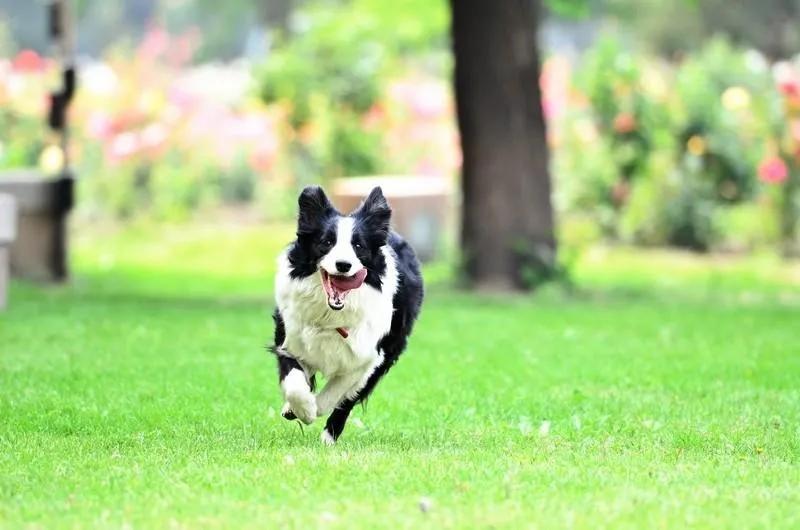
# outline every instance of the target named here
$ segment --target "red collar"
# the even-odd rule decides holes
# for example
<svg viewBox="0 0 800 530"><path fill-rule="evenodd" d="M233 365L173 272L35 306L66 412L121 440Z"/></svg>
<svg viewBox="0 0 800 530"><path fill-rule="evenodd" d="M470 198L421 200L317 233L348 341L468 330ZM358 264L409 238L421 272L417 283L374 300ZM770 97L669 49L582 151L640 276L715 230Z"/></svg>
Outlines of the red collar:
<svg viewBox="0 0 800 530"><path fill-rule="evenodd" d="M349 333L347 329L343 327L337 327L336 330L342 337L342 338L347 339L349 335Z"/></svg>

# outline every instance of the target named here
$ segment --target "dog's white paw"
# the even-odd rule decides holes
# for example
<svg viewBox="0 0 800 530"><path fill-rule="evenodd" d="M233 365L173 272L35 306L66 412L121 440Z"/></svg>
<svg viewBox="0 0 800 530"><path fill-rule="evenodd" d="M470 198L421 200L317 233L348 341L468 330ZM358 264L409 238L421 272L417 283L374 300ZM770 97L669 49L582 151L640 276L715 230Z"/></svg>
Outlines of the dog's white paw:
<svg viewBox="0 0 800 530"><path fill-rule="evenodd" d="M317 417L317 409L315 397L310 391L299 391L295 392L291 392L286 395L287 404L289 408L299 420L306 424L311 424Z"/></svg>
<svg viewBox="0 0 800 530"><path fill-rule="evenodd" d="M331 446L335 445L336 441L333 437L327 430L328 429L324 429L321 433L321 441L323 445L327 446Z"/></svg>
<svg viewBox="0 0 800 530"><path fill-rule="evenodd" d="M301 421L306 424L310 424L317 418L317 408L315 396L313 395L304 374L299 370L293 369L287 375L281 383L286 401L283 412L285 418L289 410Z"/></svg>

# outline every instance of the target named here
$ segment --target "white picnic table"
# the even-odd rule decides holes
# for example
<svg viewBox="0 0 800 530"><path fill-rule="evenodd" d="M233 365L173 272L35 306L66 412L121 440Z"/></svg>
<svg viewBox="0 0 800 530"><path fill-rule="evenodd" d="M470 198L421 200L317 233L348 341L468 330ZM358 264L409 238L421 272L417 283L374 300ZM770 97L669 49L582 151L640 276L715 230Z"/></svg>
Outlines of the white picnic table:
<svg viewBox="0 0 800 530"><path fill-rule="evenodd" d="M0 194L0 310L6 309L7 301L7 295L9 271L9 247L16 237L17 225L17 213L15 200L11 195L5 194Z"/></svg>

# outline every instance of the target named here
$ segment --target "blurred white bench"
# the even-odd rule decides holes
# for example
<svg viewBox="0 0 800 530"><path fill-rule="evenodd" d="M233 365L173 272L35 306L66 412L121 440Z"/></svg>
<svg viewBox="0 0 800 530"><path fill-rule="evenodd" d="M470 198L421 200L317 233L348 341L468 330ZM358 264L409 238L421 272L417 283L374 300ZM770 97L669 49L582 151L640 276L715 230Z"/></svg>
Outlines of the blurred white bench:
<svg viewBox="0 0 800 530"><path fill-rule="evenodd" d="M12 195L0 194L0 310L6 309L7 301L7 294L9 271L9 247L16 237L17 221L16 203Z"/></svg>
<svg viewBox="0 0 800 530"><path fill-rule="evenodd" d="M392 226L399 233L413 246L420 260L425 262L434 260L442 250L444 235L450 215L452 192L451 185L447 179L436 177L414 176L370 176L338 179L334 181L332 199L336 207L344 213L348 213L356 208L375 186L381 186L384 195L392 208Z"/></svg>

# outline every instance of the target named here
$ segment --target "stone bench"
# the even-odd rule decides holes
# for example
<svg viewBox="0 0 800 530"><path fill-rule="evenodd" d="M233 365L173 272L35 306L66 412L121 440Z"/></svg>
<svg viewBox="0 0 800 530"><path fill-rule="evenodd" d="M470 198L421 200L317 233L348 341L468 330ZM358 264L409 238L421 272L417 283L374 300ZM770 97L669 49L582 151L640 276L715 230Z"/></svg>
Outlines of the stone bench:
<svg viewBox="0 0 800 530"><path fill-rule="evenodd" d="M66 220L72 205L72 179L67 177L53 180L44 178L35 171L20 170L0 173L0 192L15 197L17 208L17 238L10 247L10 269L12 275L38 281L59 281L65 279L67 275L66 235L67 231Z"/></svg>
<svg viewBox="0 0 800 530"><path fill-rule="evenodd" d="M7 296L9 269L9 246L15 240L17 215L16 210L16 202L12 196L5 194L0 194L0 310L6 309L7 303Z"/></svg>
<svg viewBox="0 0 800 530"><path fill-rule="evenodd" d="M434 260L440 253L452 203L452 191L449 183L446 179L435 177L397 176L373 176L336 179L333 184L332 201L339 210L345 213L353 211L375 186L380 186L393 211L392 218L392 227L412 244L420 260L425 262Z"/></svg>

